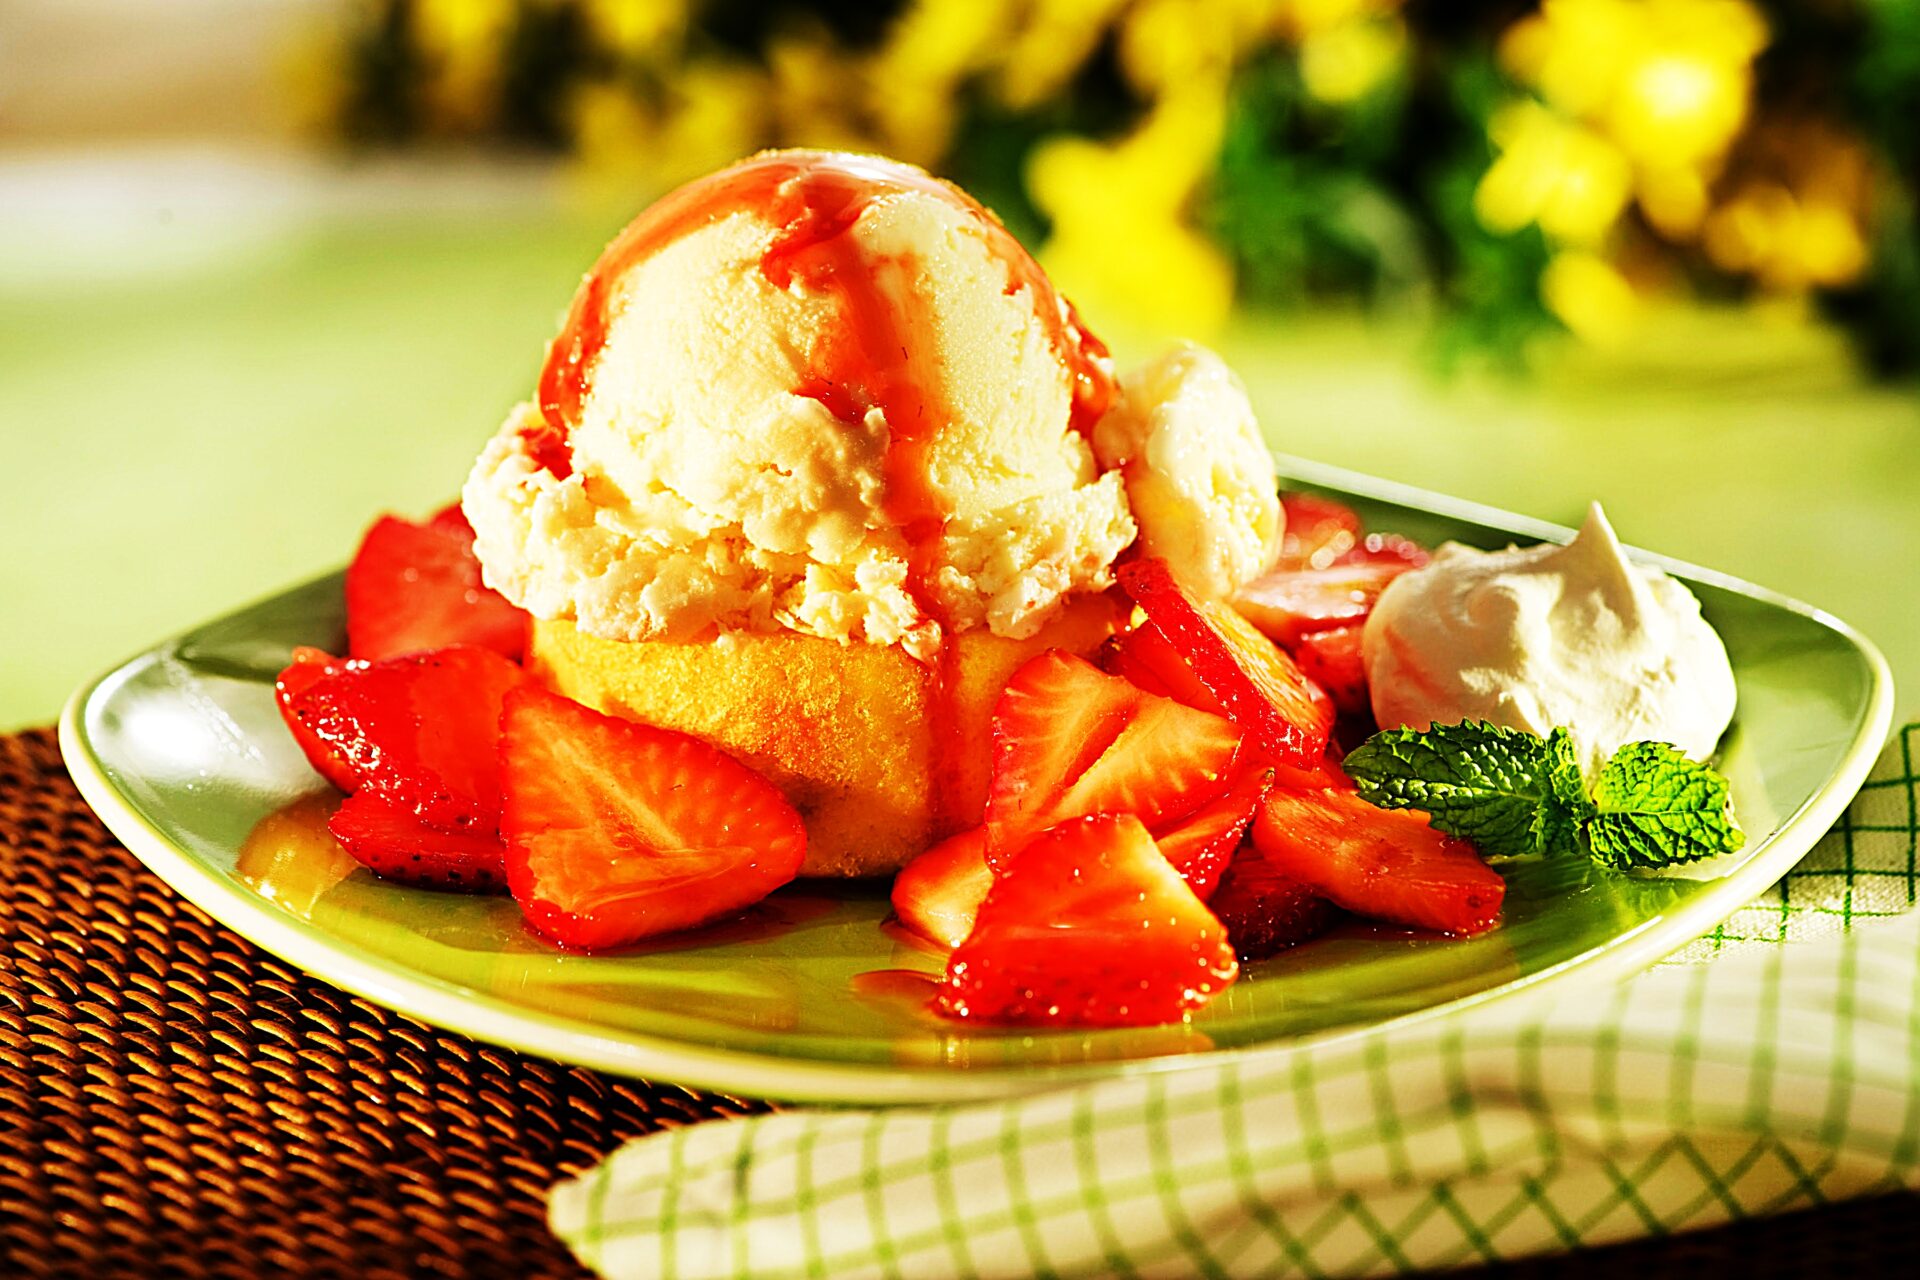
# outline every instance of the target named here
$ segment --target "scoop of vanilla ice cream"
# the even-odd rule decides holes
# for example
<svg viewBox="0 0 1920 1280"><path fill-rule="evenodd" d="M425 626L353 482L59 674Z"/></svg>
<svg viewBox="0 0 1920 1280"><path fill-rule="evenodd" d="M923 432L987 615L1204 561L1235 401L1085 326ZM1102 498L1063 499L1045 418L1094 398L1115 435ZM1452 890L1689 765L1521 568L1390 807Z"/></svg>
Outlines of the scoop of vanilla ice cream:
<svg viewBox="0 0 1920 1280"><path fill-rule="evenodd" d="M1710 757L1735 710L1735 681L1725 649L1690 590L1656 567L1631 563L1597 503L1573 541L1486 553L1454 543L1441 547L1427 566L1396 578L1383 592L1363 631L1363 652L1375 718L1382 727L1415 727L1480 720L1545 736L1558 727L1569 731L1590 774L1627 743L1648 740L1670 743L1697 760Z"/></svg>
<svg viewBox="0 0 1920 1280"><path fill-rule="evenodd" d="M849 413L822 363L823 337L850 323L848 294L797 274L785 279L763 266L784 228L761 209L736 209L690 227L605 282L605 336L566 442L567 466L550 464L550 425L533 404L517 407L477 461L462 494L488 583L538 617L574 619L583 630L612 640L687 639L715 630L778 628L930 651L944 626L1024 637L1039 628L1069 593L1108 585L1110 564L1136 533L1119 474L1103 474L1086 439L1071 428L1076 374L1062 361L1040 307L1061 307L1008 263L1007 237L971 202L909 170L920 181L882 190L841 230L834 269L863 272L867 290L911 336L898 371L942 417L910 464L945 519L932 555L921 560L889 502L889 448L915 425L890 423L881 405ZM901 168L862 160L874 172Z"/></svg>
<svg viewBox="0 0 1920 1280"><path fill-rule="evenodd" d="M1215 353L1193 344L1184 343L1122 377L1118 399L1094 430L1094 449L1102 465L1120 469L1145 553L1165 558L1176 575L1195 591L1223 599L1272 563L1284 526L1273 458L1264 441L1242 382Z"/></svg>

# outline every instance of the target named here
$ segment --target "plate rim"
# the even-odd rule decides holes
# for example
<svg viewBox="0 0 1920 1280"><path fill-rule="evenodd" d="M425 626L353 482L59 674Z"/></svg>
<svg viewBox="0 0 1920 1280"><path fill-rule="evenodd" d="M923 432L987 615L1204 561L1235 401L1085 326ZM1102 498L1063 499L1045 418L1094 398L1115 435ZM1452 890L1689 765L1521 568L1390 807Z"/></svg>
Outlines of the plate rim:
<svg viewBox="0 0 1920 1280"><path fill-rule="evenodd" d="M580 1020L549 1014L358 952L335 935L251 892L176 845L133 802L95 749L85 724L90 709L157 654L199 628L174 634L82 683L68 699L58 723L58 746L77 789L112 833L164 882L215 920L302 971L397 1013L486 1042L612 1074L697 1087L745 1097L837 1104L912 1105L1001 1099L1068 1085L1260 1059L1383 1032L1537 993L1548 984L1561 993L1604 983L1646 967L1706 932L1783 876L1832 826L1863 784L1891 729L1894 691L1890 668L1876 645L1847 622L1810 604L1724 573L1631 547L1634 558L1795 613L1839 635L1864 659L1871 683L1861 720L1836 769L1734 873L1713 883L1669 913L1644 922L1601 947L1486 990L1395 1016L1237 1048L1085 1063L956 1069L809 1060L709 1045L641 1032L612 1033ZM1291 455L1275 454L1280 476L1540 540L1564 540L1574 532L1564 526ZM264 597L221 616L244 611L274 597Z"/></svg>

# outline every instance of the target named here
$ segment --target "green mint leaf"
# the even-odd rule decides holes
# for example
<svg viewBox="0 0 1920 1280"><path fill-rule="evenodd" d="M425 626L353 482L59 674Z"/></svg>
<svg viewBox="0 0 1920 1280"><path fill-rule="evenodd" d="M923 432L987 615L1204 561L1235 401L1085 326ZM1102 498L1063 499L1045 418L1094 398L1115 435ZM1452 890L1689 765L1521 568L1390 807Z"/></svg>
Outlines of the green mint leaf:
<svg viewBox="0 0 1920 1280"><path fill-rule="evenodd" d="M1621 870L1655 868L1713 857L1740 849L1746 838L1729 813L1729 791L1726 779L1665 743L1638 742L1619 749L1602 771L1594 791L1594 813L1585 826L1591 856L1602 863Z"/></svg>
<svg viewBox="0 0 1920 1280"><path fill-rule="evenodd" d="M1394 729L1377 733L1346 756L1342 765L1364 799L1381 808L1423 810L1437 830L1472 842L1484 857L1506 857L1557 851L1539 842L1543 833L1559 836L1560 824L1540 822L1542 810L1565 808L1554 794L1549 776L1547 742L1531 734L1484 723L1465 722L1426 730Z"/></svg>
<svg viewBox="0 0 1920 1280"><path fill-rule="evenodd" d="M1577 752L1567 729L1555 729L1546 741L1544 771L1549 802L1541 805L1534 817L1534 842L1539 850L1551 854L1577 850L1580 846L1579 833L1594 811Z"/></svg>

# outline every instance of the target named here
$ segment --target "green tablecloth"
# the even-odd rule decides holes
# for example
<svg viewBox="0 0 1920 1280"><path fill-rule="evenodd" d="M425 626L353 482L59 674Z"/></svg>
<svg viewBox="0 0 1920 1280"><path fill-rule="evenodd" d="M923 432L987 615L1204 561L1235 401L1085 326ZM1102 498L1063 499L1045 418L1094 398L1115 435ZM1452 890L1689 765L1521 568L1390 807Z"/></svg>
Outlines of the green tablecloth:
<svg viewBox="0 0 1920 1280"><path fill-rule="evenodd" d="M296 220L229 253L155 267L80 256L63 263L36 243L0 243L0 600L0 727L47 721L77 682L160 636L342 561L369 516L384 507L419 512L447 499L505 408L526 392L573 282L610 229L607 219L523 211L486 217L413 213ZM1590 496L1602 498L1626 539L1803 597L1853 621L1886 648L1902 687L1920 691L1920 607L1908 583L1920 549L1920 395L1861 383L1836 336L1789 316L1679 311L1655 317L1626 351L1569 354L1534 383L1439 383L1427 374L1414 329L1341 318L1249 319L1217 341L1246 378L1275 447L1550 519L1574 522ZM1143 353L1152 338L1120 341L1122 355Z"/></svg>

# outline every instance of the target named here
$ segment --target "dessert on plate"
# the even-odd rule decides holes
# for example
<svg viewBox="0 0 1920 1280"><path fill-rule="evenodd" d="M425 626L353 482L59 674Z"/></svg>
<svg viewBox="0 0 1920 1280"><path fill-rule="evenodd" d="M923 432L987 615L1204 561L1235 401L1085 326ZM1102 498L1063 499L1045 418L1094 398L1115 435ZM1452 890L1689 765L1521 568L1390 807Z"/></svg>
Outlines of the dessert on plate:
<svg viewBox="0 0 1920 1280"><path fill-rule="evenodd" d="M299 649L276 687L284 719L318 771L347 794L328 822L344 850L379 875L425 887L514 894L533 929L564 945L599 951L735 915L796 876L892 876L895 914L948 958L934 1007L951 1017L1039 1025L1131 1025L1184 1018L1256 961L1317 935L1342 914L1467 937L1497 926L1505 882L1483 856L1592 855L1620 867L1712 856L1738 842L1701 763L1640 737L1663 732L1696 757L1710 751L1733 708L1725 655L1683 586L1627 564L1599 513L1567 549L1429 552L1309 493L1283 496L1243 388L1216 355L1187 344L1125 373L991 212L924 171L870 156L787 150L759 155L668 194L617 236L583 279L529 401L511 410L470 471L458 504L418 523L388 516L371 527L347 574L348 656Z"/></svg>
<svg viewBox="0 0 1920 1280"><path fill-rule="evenodd" d="M1090 655L1122 620L1108 589L1114 560L1146 530L1222 592L1264 568L1279 523L1273 469L1240 388L1213 356L1185 350L1117 383L1109 356L1021 245L985 209L957 189L905 164L835 153L774 151L687 185L644 211L606 250L580 286L530 402L516 408L478 460L462 494L488 584L533 615L528 664L554 687L595 707L699 734L774 779L807 819L809 875L890 873L935 840L979 823L986 790L985 742L992 703L1020 663L1052 647ZM1134 457L1157 417L1181 439L1171 459Z"/></svg>

